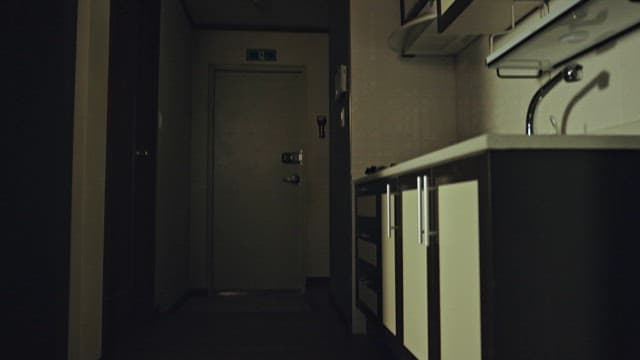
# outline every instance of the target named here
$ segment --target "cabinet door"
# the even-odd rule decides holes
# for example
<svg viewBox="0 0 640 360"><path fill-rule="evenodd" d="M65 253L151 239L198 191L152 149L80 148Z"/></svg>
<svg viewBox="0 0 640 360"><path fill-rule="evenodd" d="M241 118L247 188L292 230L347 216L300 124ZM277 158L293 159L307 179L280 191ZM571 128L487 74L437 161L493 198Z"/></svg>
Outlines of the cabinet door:
<svg viewBox="0 0 640 360"><path fill-rule="evenodd" d="M403 294L403 329L404 345L418 360L428 360L428 328L427 249L421 241L419 231L419 225L422 220L422 210L418 210L418 205L423 205L421 199L421 193L418 189L404 190L401 195L402 209L402 263L403 277L402 282Z"/></svg>
<svg viewBox="0 0 640 360"><path fill-rule="evenodd" d="M479 253L479 217L478 180L469 181L439 186L438 191L439 266L441 342L441 360L481 360L480 258Z"/></svg>
<svg viewBox="0 0 640 360"><path fill-rule="evenodd" d="M380 233L380 212L378 200L379 195L375 193L375 189L373 185L366 184L368 186L361 186L357 189L358 193L356 197L356 270L357 287L356 292L358 306L367 311L369 315L376 317L380 314L379 308L380 304L379 295L380 284L379 277L379 255Z"/></svg>
<svg viewBox="0 0 640 360"><path fill-rule="evenodd" d="M392 185L387 183L386 192L381 198L381 251L382 257L381 261L382 275L382 318L384 326L393 334L397 335L396 322L396 273L395 269L396 265L395 258L396 254L395 249L395 243L396 239L395 232L395 195L392 194Z"/></svg>

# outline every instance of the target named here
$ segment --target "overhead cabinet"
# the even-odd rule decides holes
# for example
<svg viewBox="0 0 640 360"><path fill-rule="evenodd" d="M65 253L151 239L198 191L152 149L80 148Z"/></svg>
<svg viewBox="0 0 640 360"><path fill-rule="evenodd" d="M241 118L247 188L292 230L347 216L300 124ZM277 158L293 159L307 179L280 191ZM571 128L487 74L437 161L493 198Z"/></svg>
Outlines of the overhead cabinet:
<svg viewBox="0 0 640 360"><path fill-rule="evenodd" d="M437 0L438 24L438 32L443 33L447 32L465 34L489 34L502 32L511 27L514 21L518 20L541 6L542 1L520 0Z"/></svg>
<svg viewBox="0 0 640 360"><path fill-rule="evenodd" d="M460 34L450 33L442 34L438 33L437 24L437 15L434 13L427 13L405 24L393 32L389 37L388 42L389 48L403 56L442 56L455 55L469 45L477 36L473 34Z"/></svg>
<svg viewBox="0 0 640 360"><path fill-rule="evenodd" d="M512 26L513 22L521 18L540 6L541 2L520 0L437 0L436 5L405 23L389 36L389 47L404 56L423 56L454 55L466 48L470 43L480 35L501 32Z"/></svg>
<svg viewBox="0 0 640 360"><path fill-rule="evenodd" d="M516 27L514 31L497 40L495 48L491 54L486 58L486 65L492 68L511 69L537 69L543 71L548 71L558 67L616 38L640 27L640 1L626 0L559 0L549 3L549 12L544 16L531 18Z"/></svg>
<svg viewBox="0 0 640 360"><path fill-rule="evenodd" d="M380 217L380 232L394 235L395 262L382 263L381 275L390 267L395 272L396 297L381 296L394 284L392 280L383 283L378 306L382 310L388 303L394 305L398 331L387 331L388 340L416 359L445 360L584 359L638 359L640 352L634 341L640 334L640 313L636 311L640 296L634 285L637 281L637 255L640 251L637 233L637 205L640 201L640 168L634 165L640 161L640 139L633 137L551 137L532 139L522 136L483 136L395 166L356 181L359 198L366 188L376 187L380 209L390 206L393 210ZM365 310L371 323L389 330L387 318L367 310L366 304L360 300L359 306ZM358 215L355 227L362 228L366 222Z"/></svg>

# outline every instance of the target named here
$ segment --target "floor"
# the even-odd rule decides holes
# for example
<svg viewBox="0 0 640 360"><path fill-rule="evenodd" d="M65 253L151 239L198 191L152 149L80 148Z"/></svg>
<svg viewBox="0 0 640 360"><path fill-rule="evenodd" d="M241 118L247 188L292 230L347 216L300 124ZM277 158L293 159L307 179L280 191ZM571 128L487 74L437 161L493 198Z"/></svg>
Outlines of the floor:
<svg viewBox="0 0 640 360"><path fill-rule="evenodd" d="M383 347L364 336L347 335L346 327L330 304L326 282L317 282L309 286L305 294L286 293L274 294L259 294L203 298L191 298L174 312L164 314L147 327L139 330L119 345L116 351L115 359L219 359L224 360L247 359L273 360L302 359L358 359L377 360L390 359L389 355Z"/></svg>

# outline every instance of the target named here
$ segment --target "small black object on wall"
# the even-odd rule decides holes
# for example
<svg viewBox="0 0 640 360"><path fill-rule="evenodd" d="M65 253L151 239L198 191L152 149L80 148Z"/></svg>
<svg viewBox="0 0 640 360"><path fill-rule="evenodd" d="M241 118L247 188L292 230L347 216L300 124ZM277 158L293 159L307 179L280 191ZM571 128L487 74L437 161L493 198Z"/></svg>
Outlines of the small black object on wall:
<svg viewBox="0 0 640 360"><path fill-rule="evenodd" d="M327 122L327 117L325 116L317 116L316 121L318 126L319 134L319 138L324 139L325 137L325 126Z"/></svg>

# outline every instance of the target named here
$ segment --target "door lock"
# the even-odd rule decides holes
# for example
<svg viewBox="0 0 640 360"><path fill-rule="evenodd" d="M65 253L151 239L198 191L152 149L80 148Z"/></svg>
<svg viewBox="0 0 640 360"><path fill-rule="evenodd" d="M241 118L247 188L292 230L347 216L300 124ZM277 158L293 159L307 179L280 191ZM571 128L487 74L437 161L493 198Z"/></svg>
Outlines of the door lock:
<svg viewBox="0 0 640 360"><path fill-rule="evenodd" d="M282 163L287 164L302 164L303 160L303 150L300 150L296 152L283 152L281 156Z"/></svg>
<svg viewBox="0 0 640 360"><path fill-rule="evenodd" d="M296 185L300 183L300 177L298 174L294 174L283 178L282 181L289 184Z"/></svg>
<svg viewBox="0 0 640 360"><path fill-rule="evenodd" d="M323 139L324 137L325 139L325 126L327 123L327 117L325 116L317 116L316 121L318 126L319 134L319 138Z"/></svg>

